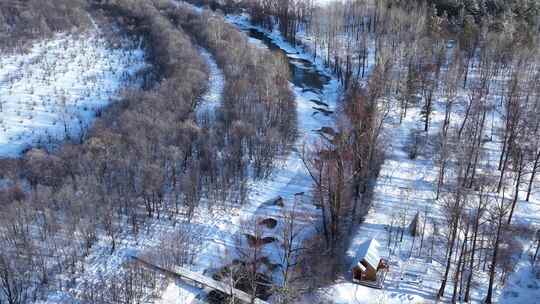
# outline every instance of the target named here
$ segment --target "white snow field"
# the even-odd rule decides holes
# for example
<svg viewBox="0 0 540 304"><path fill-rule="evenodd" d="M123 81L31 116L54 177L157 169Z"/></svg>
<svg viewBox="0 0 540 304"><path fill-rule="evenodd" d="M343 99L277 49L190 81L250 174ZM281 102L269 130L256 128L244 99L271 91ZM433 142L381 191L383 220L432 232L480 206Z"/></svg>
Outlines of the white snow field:
<svg viewBox="0 0 540 304"><path fill-rule="evenodd" d="M0 54L0 157L15 157L28 148L34 146L47 146L54 142L69 138L78 140L101 109L113 101L121 88L137 81L136 73L146 66L145 55L138 42L131 41L124 39L115 46L110 46L97 29L81 34L58 34L51 39L35 43L26 54Z"/></svg>

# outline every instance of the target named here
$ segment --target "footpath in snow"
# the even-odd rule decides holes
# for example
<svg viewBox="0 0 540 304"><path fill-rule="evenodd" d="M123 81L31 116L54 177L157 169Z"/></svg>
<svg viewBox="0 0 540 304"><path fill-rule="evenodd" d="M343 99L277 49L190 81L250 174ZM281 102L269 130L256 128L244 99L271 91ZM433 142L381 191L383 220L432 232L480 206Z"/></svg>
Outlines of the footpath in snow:
<svg viewBox="0 0 540 304"><path fill-rule="evenodd" d="M211 122L214 118L214 111L221 104L225 82L225 78L223 72L218 66L213 56L205 49L199 46L199 53L205 61L209 69L208 89L201 97L201 99L197 106L197 120L203 120L207 119Z"/></svg>

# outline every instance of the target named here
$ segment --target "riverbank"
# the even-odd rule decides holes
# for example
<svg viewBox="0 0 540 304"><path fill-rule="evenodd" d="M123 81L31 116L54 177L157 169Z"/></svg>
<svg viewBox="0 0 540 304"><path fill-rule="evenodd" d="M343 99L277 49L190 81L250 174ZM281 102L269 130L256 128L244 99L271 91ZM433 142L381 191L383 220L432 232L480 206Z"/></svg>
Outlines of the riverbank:
<svg viewBox="0 0 540 304"><path fill-rule="evenodd" d="M238 238L246 232L246 224L271 215L277 217L287 209L293 207L303 211L305 217L301 224L307 229L302 230L306 237L315 233L319 212L311 202L310 195L312 180L302 160L304 146L315 143L320 136L319 129L333 126L333 113L336 109L340 92L339 82L323 67L322 62L313 62L311 56L298 47L289 44L275 32L270 33L249 23L245 16L228 16L224 18L248 36L250 44L259 47L267 48L274 52L279 52L288 62L291 72L290 85L295 95L298 121L298 137L290 152L278 161L278 165L267 179L248 179L247 186L248 190L246 204L239 209L218 219L213 229L206 234L200 251L194 261L192 269L199 272L211 273L231 263L239 257L235 249L238 245ZM274 245L269 244L262 250L272 264L280 264L279 256ZM189 298L188 294L193 294L193 289L174 283L181 298ZM281 207L272 206L268 203L279 197L286 203ZM204 9L190 6L188 6L202 14ZM279 280L279 275L274 273L274 279ZM169 286L167 290L169 295L173 287ZM281 232L273 231L276 236ZM300 206L293 204L300 201Z"/></svg>

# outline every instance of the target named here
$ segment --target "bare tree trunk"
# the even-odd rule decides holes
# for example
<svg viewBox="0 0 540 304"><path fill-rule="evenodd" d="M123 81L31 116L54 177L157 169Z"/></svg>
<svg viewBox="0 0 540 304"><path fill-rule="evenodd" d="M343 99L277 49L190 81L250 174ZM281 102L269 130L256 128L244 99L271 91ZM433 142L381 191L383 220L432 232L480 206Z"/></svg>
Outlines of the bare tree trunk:
<svg viewBox="0 0 540 304"><path fill-rule="evenodd" d="M448 277L450 270L452 257L453 253L454 245L457 235L457 230L459 223L459 216L458 218L456 214L456 219L454 219L451 238L449 245L449 252L447 257L447 261L446 265L445 272L442 282L437 295L437 299L441 299L444 295L446 285Z"/></svg>
<svg viewBox="0 0 540 304"><path fill-rule="evenodd" d="M503 146L501 152L500 158L499 159L498 170L502 170L503 161L505 158L508 144L508 140L506 132L505 133L505 137L503 142Z"/></svg>
<svg viewBox="0 0 540 304"><path fill-rule="evenodd" d="M469 102L466 108L465 115L465 116L459 129L458 134L458 139L460 139L464 128L466 124L469 117L473 102L473 98L472 96L469 100Z"/></svg>
<svg viewBox="0 0 540 304"><path fill-rule="evenodd" d="M505 156L501 170L501 174L500 175L498 184L497 188L497 192L501 192L500 191L502 187L503 180L507 165L509 155L508 151Z"/></svg>
<svg viewBox="0 0 540 304"><path fill-rule="evenodd" d="M469 266L469 274L467 280L466 290L464 298L464 302L469 302L470 296L471 285L474 271L474 261L476 249L476 245L479 225L480 223L480 217L481 213L480 212L480 208L479 208L476 215L475 219L473 236L471 253L470 257Z"/></svg>
<svg viewBox="0 0 540 304"><path fill-rule="evenodd" d="M463 270L464 262L463 263L464 258L465 250L467 242L469 228L469 224L467 222L467 225L459 256L459 260L458 260L456 269L453 281L454 285L452 297L452 303L456 303L458 287L458 283Z"/></svg>
<svg viewBox="0 0 540 304"><path fill-rule="evenodd" d="M494 249L492 257L490 269L489 282L487 294L484 303L488 304L492 304L493 286L495 278L498 251L499 247L500 235L502 228L502 216L499 216L497 228L495 244L494 245Z"/></svg>
<svg viewBox="0 0 540 304"><path fill-rule="evenodd" d="M531 176L529 181L526 199L527 202L529 202L531 192L532 192L533 185L534 183L534 179L538 169L540 166L540 150L539 150L536 155L535 161L532 168Z"/></svg>
<svg viewBox="0 0 540 304"><path fill-rule="evenodd" d="M511 222L515 207L519 198L519 187L521 182L521 178L523 173L523 165L524 159L523 155L520 155L519 168L517 174L517 178L515 187L514 192L514 196L507 224L509 225Z"/></svg>
<svg viewBox="0 0 540 304"><path fill-rule="evenodd" d="M534 256L533 257L533 262L532 260L533 267L536 262L537 257L540 249L540 237L537 241L537 245ZM538 234L540 232L537 232L537 236Z"/></svg>
<svg viewBox="0 0 540 304"><path fill-rule="evenodd" d="M427 207L425 211L424 218L422 228L421 240L420 241L419 255L421 255L421 253L423 246L425 231L427 219Z"/></svg>
<svg viewBox="0 0 540 304"><path fill-rule="evenodd" d="M470 179L469 188L473 188L474 179L476 174L476 170L480 153L482 145L482 138L485 124L486 112L484 109L480 125L480 130L478 135L478 139L473 163L472 172Z"/></svg>

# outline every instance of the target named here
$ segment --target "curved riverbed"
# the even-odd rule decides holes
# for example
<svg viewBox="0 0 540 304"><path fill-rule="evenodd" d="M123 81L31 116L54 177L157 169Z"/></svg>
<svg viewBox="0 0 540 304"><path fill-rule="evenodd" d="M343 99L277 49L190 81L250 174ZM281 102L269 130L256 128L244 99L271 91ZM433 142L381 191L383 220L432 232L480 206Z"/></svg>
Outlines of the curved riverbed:
<svg viewBox="0 0 540 304"><path fill-rule="evenodd" d="M272 51L282 54L287 60L291 74L290 81L296 86L306 91L310 91L316 94L322 94L326 85L328 85L331 79L326 73L322 73L310 60L298 57L297 58L298 53L288 52L273 41L273 39L259 29L251 27L247 27L243 24L236 23L236 25L250 37L250 41L258 45L263 45Z"/></svg>
<svg viewBox="0 0 540 304"><path fill-rule="evenodd" d="M289 65L290 75L290 86L296 97L298 124L298 139L289 153L279 160L270 177L263 180L247 179L248 197L245 204L239 208L233 207L217 217L204 214L195 222L205 227L203 241L191 269L203 273L211 273L230 263L237 257L235 249L241 236L247 232L245 224L265 216L275 215L277 219L282 212L292 206L293 202L299 202L295 207L297 211L301 210L304 215L303 220L306 227L304 231L308 235L313 233L319 217L319 212L308 197L312 184L312 180L302 161L302 151L304 146L318 140L320 136L319 130L324 127L334 126L332 114L335 110L339 87L338 81L325 71L321 65L312 61L312 57L284 41L282 37L274 33L269 33L252 25L242 16L226 16L229 22L247 35L252 45L281 53ZM168 287L162 303L172 303L165 298L171 295L186 302L191 302L198 292L189 286L178 282ZM279 263L279 254L275 249L275 244L268 244L265 253L271 262L275 264ZM270 203L277 197L284 198L282 208ZM272 275L274 281L279 282L281 277L277 273ZM207 104L203 104L198 111L204 111ZM202 9L189 5L201 13ZM280 225L273 232L278 233Z"/></svg>
<svg viewBox="0 0 540 304"><path fill-rule="evenodd" d="M288 62L290 73L290 84L296 98L298 123L298 138L292 150L281 159L269 178L264 180L257 180L249 179L248 184L248 197L246 205L242 206L237 215L232 215L220 218L210 230L206 237L207 240L195 261L194 270L199 271L211 271L229 263L235 258L234 250L240 232L246 233L244 225L256 218L273 215L277 217L294 202L302 201L294 207L305 215L306 234L312 233L318 219L319 212L308 197L312 184L312 180L302 160L302 151L304 146L316 142L320 137L319 130L324 127L330 127L334 125L332 114L335 110L339 87L338 81L324 70L322 66L311 61L311 56L302 52L300 48L294 47L284 41L282 37L274 33L266 32L262 29L252 25L242 16L227 16L226 19L249 37L249 41L255 46L267 48L273 52L280 52ZM277 263L278 255L271 247L275 244L269 244L268 249L265 253L273 263ZM278 206L270 203L277 197L283 198L284 206ZM273 232L278 234L278 229Z"/></svg>

